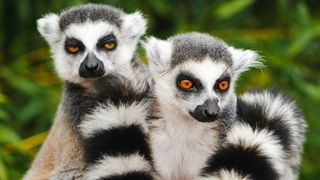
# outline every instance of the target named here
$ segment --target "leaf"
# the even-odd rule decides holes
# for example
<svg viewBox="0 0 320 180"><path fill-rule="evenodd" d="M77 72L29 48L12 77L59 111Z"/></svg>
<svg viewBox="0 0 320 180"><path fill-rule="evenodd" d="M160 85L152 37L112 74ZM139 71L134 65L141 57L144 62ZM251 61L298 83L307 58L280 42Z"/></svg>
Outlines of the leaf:
<svg viewBox="0 0 320 180"><path fill-rule="evenodd" d="M3 161L0 157L0 179L3 180L7 180L8 178L6 166L5 166Z"/></svg>
<svg viewBox="0 0 320 180"><path fill-rule="evenodd" d="M35 101L29 101L21 110L19 114L17 114L17 119L21 120L23 122L27 122L29 121L41 112L41 111L43 104L41 101L37 101L33 100Z"/></svg>
<svg viewBox="0 0 320 180"><path fill-rule="evenodd" d="M308 11L308 9L306 5L307 4L301 3L300 2L297 6L297 16L298 20L299 28L305 28L310 27L310 15Z"/></svg>
<svg viewBox="0 0 320 180"><path fill-rule="evenodd" d="M7 97L2 93L0 93L0 104L3 104L7 102Z"/></svg>
<svg viewBox="0 0 320 180"><path fill-rule="evenodd" d="M9 115L5 110L1 109L0 110L0 121L6 121L9 117Z"/></svg>
<svg viewBox="0 0 320 180"><path fill-rule="evenodd" d="M314 35L314 31L311 30L311 29L303 32L303 34L299 34L297 38L298 39L295 39L291 46L288 49L288 57L289 59L293 58L302 52L310 43L313 39Z"/></svg>
<svg viewBox="0 0 320 180"><path fill-rule="evenodd" d="M253 0L234 0L227 3L222 4L215 12L216 16L220 19L227 19L233 16L239 12L243 10L249 6L255 1Z"/></svg>
<svg viewBox="0 0 320 180"><path fill-rule="evenodd" d="M317 101L320 101L320 85L317 86L309 83L305 81L297 79L295 81L296 85L297 83L297 88L298 88L310 97L313 97L311 98Z"/></svg>
<svg viewBox="0 0 320 180"><path fill-rule="evenodd" d="M48 134L47 132L42 132L44 133L40 133L32 136L21 141L21 143L19 145L21 149L26 151L37 146L41 145L44 141L46 138Z"/></svg>
<svg viewBox="0 0 320 180"><path fill-rule="evenodd" d="M14 144L19 142L20 140L19 136L18 135L14 130L9 127L4 125L0 125L0 142L6 144L6 143L10 143Z"/></svg>

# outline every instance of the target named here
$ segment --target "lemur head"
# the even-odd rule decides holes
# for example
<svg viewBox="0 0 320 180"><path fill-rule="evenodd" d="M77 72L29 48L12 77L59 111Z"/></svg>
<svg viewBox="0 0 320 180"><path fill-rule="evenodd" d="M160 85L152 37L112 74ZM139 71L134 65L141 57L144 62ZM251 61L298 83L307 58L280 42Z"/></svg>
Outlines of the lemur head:
<svg viewBox="0 0 320 180"><path fill-rule="evenodd" d="M50 45L52 54L55 61L55 67L60 77L65 80L77 83L89 79L102 77L117 70L117 68L124 67L130 64L135 52L136 46L140 36L144 34L146 27L146 22L140 13L136 12L132 14L127 14L120 10L106 5L88 4L64 10L60 15L56 14L49 14L45 16L37 21L38 30Z"/></svg>
<svg viewBox="0 0 320 180"><path fill-rule="evenodd" d="M167 40L160 40L153 37L149 38L144 44L149 62L150 70L155 82L155 89L160 105L168 110L180 113L187 117L193 118L201 122L211 122L223 117L235 115L236 96L234 90L235 83L240 74L250 68L262 65L259 60L258 55L255 51L236 49L226 44L222 41L206 34L196 33L189 33L172 37Z"/></svg>

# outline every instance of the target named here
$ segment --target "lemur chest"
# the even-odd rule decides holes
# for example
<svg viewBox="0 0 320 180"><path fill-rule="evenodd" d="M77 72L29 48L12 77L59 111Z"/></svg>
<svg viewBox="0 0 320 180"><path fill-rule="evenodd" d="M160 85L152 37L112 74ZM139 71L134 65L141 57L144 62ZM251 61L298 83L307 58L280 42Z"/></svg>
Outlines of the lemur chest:
<svg viewBox="0 0 320 180"><path fill-rule="evenodd" d="M209 157L214 151L216 149L218 136L216 131L212 129L210 125L199 124L195 124L195 126L188 126L182 125L179 127L170 127L166 128L162 127L153 132L151 132L153 157L154 159L155 167L162 177L163 179L170 180L193 180L197 178L201 172L202 168L204 168Z"/></svg>

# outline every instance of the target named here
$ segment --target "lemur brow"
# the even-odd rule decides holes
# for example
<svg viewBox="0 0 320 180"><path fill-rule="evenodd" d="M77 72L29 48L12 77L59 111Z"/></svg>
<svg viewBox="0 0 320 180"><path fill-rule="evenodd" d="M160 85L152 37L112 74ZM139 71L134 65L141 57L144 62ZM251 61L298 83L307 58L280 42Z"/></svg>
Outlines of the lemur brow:
<svg viewBox="0 0 320 180"><path fill-rule="evenodd" d="M115 40L116 39L113 33L112 32L106 35L103 35L99 38L98 42L101 42L109 40Z"/></svg>

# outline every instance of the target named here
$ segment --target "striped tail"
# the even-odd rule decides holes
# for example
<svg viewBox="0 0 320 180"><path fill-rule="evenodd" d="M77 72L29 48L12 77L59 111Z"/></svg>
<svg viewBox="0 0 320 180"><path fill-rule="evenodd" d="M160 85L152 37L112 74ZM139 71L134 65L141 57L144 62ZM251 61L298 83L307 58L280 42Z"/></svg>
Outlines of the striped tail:
<svg viewBox="0 0 320 180"><path fill-rule="evenodd" d="M203 171L204 180L205 179L240 180L252 179L267 180L273 179L274 180L279 179L280 173L285 169L283 158L284 160L284 152L279 140L271 133L265 130L257 131L259 130L253 130L249 125L237 123L232 126L226 137L226 143L214 153L207 163L208 165Z"/></svg>
<svg viewBox="0 0 320 180"><path fill-rule="evenodd" d="M86 116L80 125L80 131L82 135L87 167L84 175L84 179L93 180L103 179L106 180L110 179L114 180L121 179L128 179L147 180L152 179L152 159L147 137L148 131L146 120L148 116L148 109L150 109L150 103L143 101L135 102L128 105L124 104L103 106L98 107L90 114Z"/></svg>
<svg viewBox="0 0 320 180"><path fill-rule="evenodd" d="M275 91L253 91L245 94L238 99L237 106L237 111L238 117L236 122L227 133L226 138L226 143L212 156L208 162L208 166L204 169L203 174L205 178L230 179L279 179L288 180L297 179L299 173L299 169L302 149L305 138L306 124L299 110L293 101L286 97Z"/></svg>

